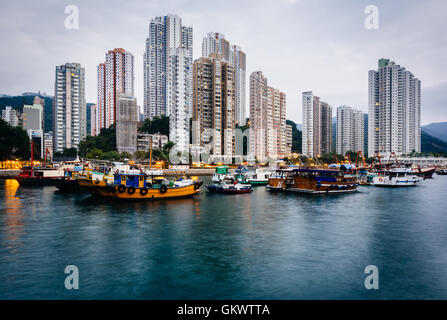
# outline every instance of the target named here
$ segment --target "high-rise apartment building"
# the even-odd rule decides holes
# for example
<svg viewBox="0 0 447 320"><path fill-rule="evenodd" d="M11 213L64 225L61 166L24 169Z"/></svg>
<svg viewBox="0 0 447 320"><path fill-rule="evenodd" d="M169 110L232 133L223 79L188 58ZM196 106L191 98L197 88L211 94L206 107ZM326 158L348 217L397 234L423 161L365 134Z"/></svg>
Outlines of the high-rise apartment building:
<svg viewBox="0 0 447 320"><path fill-rule="evenodd" d="M19 123L17 111L10 106L6 106L4 110L2 110L2 119L12 126L18 126Z"/></svg>
<svg viewBox="0 0 447 320"><path fill-rule="evenodd" d="M286 151L285 155L287 156L291 154L292 154L293 136L293 129L292 125L287 124L286 127Z"/></svg>
<svg viewBox="0 0 447 320"><path fill-rule="evenodd" d="M73 148L77 148L81 140L86 137L86 115L85 88L85 72L79 63L68 63L56 67L55 82L55 94L53 102L53 148L54 152L61 152L65 149Z"/></svg>
<svg viewBox="0 0 447 320"><path fill-rule="evenodd" d="M368 100L369 104L368 121L368 155L372 156L377 152L385 156L393 151L397 154L404 154L421 151L421 81L417 78L409 71L394 62L387 59L380 59L378 65L378 70L369 70L369 95Z"/></svg>
<svg viewBox="0 0 447 320"><path fill-rule="evenodd" d="M35 151L40 152L35 157L39 157L43 156L43 144L44 120L44 110L42 105L34 104L32 105L24 105L23 110L22 116L23 122L23 128L26 130L31 141L33 141L35 146Z"/></svg>
<svg viewBox="0 0 447 320"><path fill-rule="evenodd" d="M224 156L233 157L235 150L234 132L235 126L235 72L233 67L218 54L212 54L207 57L202 57L194 61L193 98L193 115L194 145L203 147L208 145L211 156Z"/></svg>
<svg viewBox="0 0 447 320"><path fill-rule="evenodd" d="M135 97L122 93L117 96L116 130L116 136L117 148L118 152L127 152L131 154L135 153L137 150L137 130L138 132L137 126L139 119L139 112L136 101Z"/></svg>
<svg viewBox="0 0 447 320"><path fill-rule="evenodd" d="M286 95L280 90L267 86L267 78L259 71L252 73L250 77L250 125L249 148L249 153L260 161L264 161L268 158L276 159L285 156L287 152L286 125Z"/></svg>
<svg viewBox="0 0 447 320"><path fill-rule="evenodd" d="M235 99L236 103L235 108L236 123L240 125L245 125L246 121L246 55L239 46L231 45L229 41L225 39L225 36L221 33L210 32L203 38L202 47L202 56L207 57L211 54L219 54L222 60L229 62L234 69L235 73Z"/></svg>
<svg viewBox="0 0 447 320"><path fill-rule="evenodd" d="M174 149L178 151L185 152L189 152L190 132L190 121L192 110L192 66L191 56L189 50L181 48L171 49L169 53L169 58L168 69L166 106L169 116L169 138L174 144Z"/></svg>
<svg viewBox="0 0 447 320"><path fill-rule="evenodd" d="M345 155L348 151L357 152L361 151L363 155L364 151L364 115L362 111L354 109L350 107L344 105L337 108L336 131L336 152L339 154Z"/></svg>
<svg viewBox="0 0 447 320"><path fill-rule="evenodd" d="M121 48L116 48L108 51L105 56L105 63L100 63L97 68L97 88L98 92L97 107L97 118L96 127L97 131L103 128L107 128L114 124L116 120L117 104L118 95L122 93L127 95L134 96L134 56L130 53Z"/></svg>
<svg viewBox="0 0 447 320"><path fill-rule="evenodd" d="M172 58L171 56L178 53L187 59L189 64L184 67L192 71L193 47L193 32L192 27L182 26L182 22L180 17L176 15L166 15L157 17L151 20L149 26L149 35L146 41L146 49L144 55L144 118L151 118L163 115L170 115L168 104L169 68L170 61L175 61L181 58ZM183 50L174 50L172 49L185 49Z"/></svg>
<svg viewBox="0 0 447 320"><path fill-rule="evenodd" d="M302 97L302 107L303 105L302 113L303 117L302 136L302 154L313 157L323 155L331 152L332 148L332 109L330 105L325 102L321 101L320 97L314 96L312 91L303 92Z"/></svg>
<svg viewBox="0 0 447 320"><path fill-rule="evenodd" d="M320 101L319 117L320 119L320 130L319 128L320 136L320 149L318 154L324 154L331 153L332 151L332 108L327 102Z"/></svg>
<svg viewBox="0 0 447 320"><path fill-rule="evenodd" d="M90 108L90 133L88 133L92 136L95 136L99 134L99 131L97 130L98 110L97 105L92 105Z"/></svg>
<svg viewBox="0 0 447 320"><path fill-rule="evenodd" d="M44 135L44 144L43 142L44 148L44 155L45 155L47 151L50 156L53 157L53 132L51 131L49 132L45 132Z"/></svg>
<svg viewBox="0 0 447 320"><path fill-rule="evenodd" d="M249 119L250 124L249 147L249 154L255 158L264 159L267 152L265 143L266 139L267 127L266 121L267 115L267 78L263 75L261 71L251 73L250 78L250 115Z"/></svg>

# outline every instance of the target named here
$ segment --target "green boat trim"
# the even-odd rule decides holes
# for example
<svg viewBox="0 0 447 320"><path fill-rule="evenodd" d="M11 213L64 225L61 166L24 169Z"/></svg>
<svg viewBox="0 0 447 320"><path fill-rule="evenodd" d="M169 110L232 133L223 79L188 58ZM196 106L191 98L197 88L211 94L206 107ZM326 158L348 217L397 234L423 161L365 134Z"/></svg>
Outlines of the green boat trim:
<svg viewBox="0 0 447 320"><path fill-rule="evenodd" d="M268 180L263 180L261 181L250 181L249 183L253 186L264 186L268 185Z"/></svg>

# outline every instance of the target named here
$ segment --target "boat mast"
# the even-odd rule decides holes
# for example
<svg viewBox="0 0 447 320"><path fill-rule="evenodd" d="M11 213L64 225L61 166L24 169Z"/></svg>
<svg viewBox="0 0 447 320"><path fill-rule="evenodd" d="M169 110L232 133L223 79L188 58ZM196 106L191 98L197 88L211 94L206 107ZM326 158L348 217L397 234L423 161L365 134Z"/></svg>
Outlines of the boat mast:
<svg viewBox="0 0 447 320"><path fill-rule="evenodd" d="M31 176L33 176L33 171L34 155L34 142L35 141L31 140Z"/></svg>
<svg viewBox="0 0 447 320"><path fill-rule="evenodd" d="M151 169L152 163L152 144L153 146L152 140L152 136L150 136L150 158L149 169Z"/></svg>

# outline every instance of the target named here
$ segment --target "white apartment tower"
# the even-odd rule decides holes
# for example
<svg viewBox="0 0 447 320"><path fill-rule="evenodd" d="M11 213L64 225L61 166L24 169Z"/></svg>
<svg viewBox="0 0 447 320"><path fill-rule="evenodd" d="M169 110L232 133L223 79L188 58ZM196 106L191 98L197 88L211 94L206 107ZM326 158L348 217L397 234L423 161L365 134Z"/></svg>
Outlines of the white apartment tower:
<svg viewBox="0 0 447 320"><path fill-rule="evenodd" d="M339 154L345 155L348 151L357 152L361 151L363 155L364 151L364 115L362 111L354 109L350 107L344 105L337 108L336 137L336 152Z"/></svg>
<svg viewBox="0 0 447 320"><path fill-rule="evenodd" d="M116 119L117 99L119 94L123 93L132 96L134 95L134 58L132 54L121 48L117 48L108 51L105 56L105 63L98 64L97 71L97 87L98 91L97 110L97 123L96 128L98 133L103 128L108 128L115 123Z"/></svg>
<svg viewBox="0 0 447 320"><path fill-rule="evenodd" d="M409 71L394 62L387 59L380 59L378 65L378 70L369 70L369 91L368 102L369 106L368 123L368 155L372 156L377 152L385 156L394 151L397 155L421 151L421 81L417 78Z"/></svg>
<svg viewBox="0 0 447 320"><path fill-rule="evenodd" d="M151 20L149 26L149 35L146 41L144 57L144 103L143 108L144 114L144 118L153 118L161 115L165 115L169 116L168 99L169 94L168 91L169 81L168 76L170 67L169 62L177 60L169 58L178 52L183 56L187 58L188 65L184 66L188 70L192 70L193 49L193 32L192 27L182 26L182 22L180 17L176 15L166 15L157 17ZM185 49L177 51L174 49Z"/></svg>
<svg viewBox="0 0 447 320"><path fill-rule="evenodd" d="M180 47L169 50L169 57L167 81L167 86L166 109L169 116L169 140L173 142L175 150L183 152L189 152L190 124L190 120L192 113L192 64L190 51L184 48Z"/></svg>
<svg viewBox="0 0 447 320"><path fill-rule="evenodd" d="M81 140L85 138L87 134L86 130L87 126L86 118L85 85L85 72L79 63L66 63L65 65L57 66L55 76L55 94L53 102L53 148L54 152L61 152L65 149L73 148L77 148Z"/></svg>
<svg viewBox="0 0 447 320"><path fill-rule="evenodd" d="M330 105L322 101L319 96L314 96L312 91L302 92L302 113L303 117L302 136L302 154L304 155L313 157L323 155L331 152L332 148L332 109Z"/></svg>
<svg viewBox="0 0 447 320"><path fill-rule="evenodd" d="M246 55L239 46L231 45L229 41L226 40L224 35L221 33L210 32L203 38L202 47L202 57L209 57L211 53L219 54L224 61L229 62L235 71L235 77L236 89L235 93L236 105L235 107L236 123L240 125L245 125L246 121Z"/></svg>

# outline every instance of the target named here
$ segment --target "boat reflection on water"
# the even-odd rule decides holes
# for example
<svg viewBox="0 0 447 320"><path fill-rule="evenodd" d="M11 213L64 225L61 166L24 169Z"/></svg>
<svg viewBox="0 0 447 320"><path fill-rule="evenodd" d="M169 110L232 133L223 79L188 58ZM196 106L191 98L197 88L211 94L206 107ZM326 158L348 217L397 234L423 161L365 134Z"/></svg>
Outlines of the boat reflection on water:
<svg viewBox="0 0 447 320"><path fill-rule="evenodd" d="M4 194L3 198L4 204L2 211L4 212L5 220L5 228L6 238L9 244L6 248L11 254L14 254L18 248L22 246L20 239L24 227L23 220L23 212L21 200L17 196L17 192L20 186L17 180L13 179L7 179L4 184Z"/></svg>

